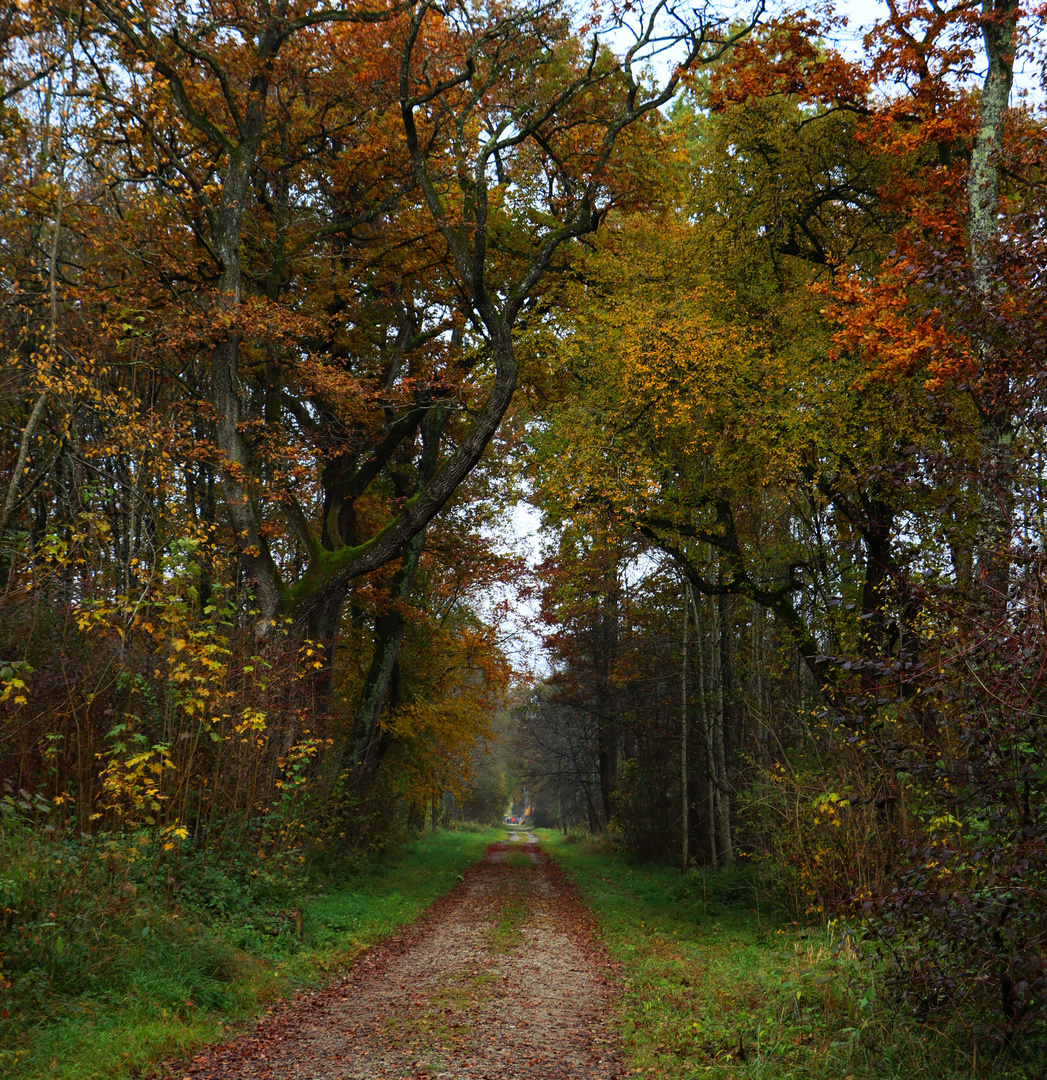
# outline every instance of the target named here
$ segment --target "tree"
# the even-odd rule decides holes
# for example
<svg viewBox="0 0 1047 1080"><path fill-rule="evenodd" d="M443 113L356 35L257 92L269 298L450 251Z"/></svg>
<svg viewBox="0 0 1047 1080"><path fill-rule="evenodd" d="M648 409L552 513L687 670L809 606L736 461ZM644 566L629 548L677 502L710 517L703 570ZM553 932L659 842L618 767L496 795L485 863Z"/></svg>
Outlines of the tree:
<svg viewBox="0 0 1047 1080"><path fill-rule="evenodd" d="M87 602L73 566L88 566L98 610L124 613L112 635L140 634L138 598L166 594L165 561L176 551L190 604L209 634L218 610L241 632L248 620L269 663L288 671L308 652L308 689L295 685L268 714L284 754L303 733L303 698L322 737L343 705L330 697L341 672L335 641L367 670L344 684L353 721L335 725L344 744L328 756L353 762L357 798L375 784L413 611L425 609L425 542L433 518L466 492L520 381L518 346L548 318L539 286L577 238L595 230L615 202L637 198L635 174L615 166L649 138L649 120L679 84L650 88L639 74L672 11L663 3L646 13L633 50L617 61L590 31L584 45L557 4L494 10L417 5L334 9L297 5L178 8L102 3L58 18L37 77L28 69L9 99L21 105L42 87L60 62L77 71L56 153L53 114L41 110L40 141L65 170L41 175L24 143L4 141L26 181L5 194L16 213L7 217L8 342L20 352L5 449L4 522L7 579L36 588L54 537L87 521L109 532L90 549L64 548L58 571L68 605ZM686 65L708 63L739 37L713 21L679 27ZM141 659L153 645L147 636L125 651ZM31 41L48 13L22 27ZM93 402L90 423L70 406Z"/></svg>
<svg viewBox="0 0 1047 1080"><path fill-rule="evenodd" d="M215 441L224 499L245 569L255 585L259 635L268 635L282 612L312 626L329 601L328 628L348 583L396 557L421 532L480 458L507 408L519 378L512 330L561 246L594 230L616 193L610 162L620 136L673 97L680 75L648 93L633 72L656 41L664 3L654 7L622 64L593 41L583 50L559 7L553 4L492 14L418 4L404 10L262 8L239 14L214 6L190 26L181 15L101 4L94 10L119 56L143 58L152 74L122 112L136 124L158 172L173 171L192 189L193 232L214 267L214 344L207 359L207 377L215 419ZM325 534L319 536L291 491L281 490L278 500L304 550L305 567L287 583L259 511L257 455L245 437L241 354L251 305L245 295L241 251L260 167L269 153L269 100L284 93L284 65L330 35L362 38L334 51L378 61L371 80L377 91L357 120L389 129L388 111L398 109L402 131L393 133L406 160L384 185L385 199L346 208L319 233L350 235L354 226L417 197L436 229L443 292L428 326L411 324L426 305L402 312L394 356L440 336L452 323L460 328L447 368L453 383L488 369L470 422L452 450L369 536L357 538L337 528L395 452L415 440L424 415L448 388L435 385L380 434L356 467L325 470ZM724 36L716 24L703 22L682 32L687 52L680 70L712 61L745 31ZM157 93L169 100L192 151L181 153L151 119ZM549 185L540 211L514 226L511 190L532 191L537 181ZM121 94L111 80L106 87L114 109ZM299 240L295 254L301 258L315 241ZM376 48L376 25L390 49Z"/></svg>

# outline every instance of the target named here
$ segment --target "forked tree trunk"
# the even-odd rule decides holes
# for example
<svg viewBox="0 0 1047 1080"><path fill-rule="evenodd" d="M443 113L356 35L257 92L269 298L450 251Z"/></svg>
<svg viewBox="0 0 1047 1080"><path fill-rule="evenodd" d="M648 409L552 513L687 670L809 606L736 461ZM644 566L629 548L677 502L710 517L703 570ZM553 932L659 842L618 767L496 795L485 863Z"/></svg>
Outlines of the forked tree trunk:
<svg viewBox="0 0 1047 1080"><path fill-rule="evenodd" d="M376 620L375 648L357 705L354 720L354 756L351 765L353 776L352 788L357 807L362 810L369 804L380 767L390 745L389 734L382 730L380 720L393 677L406 626L403 606L410 597L424 545L425 531L417 534L408 544L401 566L390 587L388 606Z"/></svg>

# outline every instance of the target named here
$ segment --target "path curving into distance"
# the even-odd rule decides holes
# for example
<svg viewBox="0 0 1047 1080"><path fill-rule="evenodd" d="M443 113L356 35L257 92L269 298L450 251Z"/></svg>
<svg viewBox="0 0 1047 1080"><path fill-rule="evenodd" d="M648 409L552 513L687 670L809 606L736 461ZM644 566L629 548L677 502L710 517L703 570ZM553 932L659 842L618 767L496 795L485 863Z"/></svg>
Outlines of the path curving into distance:
<svg viewBox="0 0 1047 1080"><path fill-rule="evenodd" d="M609 1018L612 995L607 959L591 916L554 862L535 845L522 839L493 845L448 896L434 904L416 924L361 955L346 976L315 995L283 1003L250 1034L206 1052L170 1076L204 1080L535 1080L549 1078L609 1080L620 1075L621 1065Z"/></svg>

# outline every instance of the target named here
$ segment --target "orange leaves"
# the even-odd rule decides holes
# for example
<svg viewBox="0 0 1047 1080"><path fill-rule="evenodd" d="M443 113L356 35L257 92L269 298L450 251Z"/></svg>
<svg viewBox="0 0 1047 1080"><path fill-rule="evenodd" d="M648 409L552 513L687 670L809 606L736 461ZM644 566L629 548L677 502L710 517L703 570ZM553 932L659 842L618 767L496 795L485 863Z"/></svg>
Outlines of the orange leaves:
<svg viewBox="0 0 1047 1080"><path fill-rule="evenodd" d="M709 300L703 288L666 289L665 300L649 297L643 306L614 308L610 320L615 345L617 382L622 392L622 412L630 412L646 405L656 436L672 440L684 454L713 449L709 420L716 416L725 404L722 394L748 359L739 332L716 326L708 310Z"/></svg>
<svg viewBox="0 0 1047 1080"><path fill-rule="evenodd" d="M972 162L985 154L984 93L974 92L975 77L989 57L983 31L1014 17L1014 7L902 0L894 4L864 40L864 57L846 65L821 37L833 38L834 20L800 16L772 21L767 30L740 46L710 81L704 101L718 114L706 123L723 145L712 164L723 179L703 182L709 203L722 215L721 231L733 230L743 210L749 237L760 236L770 251L826 268L833 280L820 282L815 293L829 300L820 313L833 322L830 362L851 367L837 373L856 391L912 380L912 388L934 392L950 387L1000 387L1006 373L1027 365L1026 356L1028 293L1006 252L1026 229L1030 251L1037 243L1016 211L1025 185L1037 169L1036 141L1021 113L1001 111L989 155L1002 192L1012 186L989 215L999 224L1000 248L992 298L973 285L972 213L986 189L985 168L975 180ZM799 262L786 262L775 270L779 282L803 278Z"/></svg>
<svg viewBox="0 0 1047 1080"><path fill-rule="evenodd" d="M835 326L829 358L833 363L845 355L857 364L852 388L860 389L870 380L908 379L923 373L928 389L938 389L944 377L955 377L960 374L957 361L946 359L957 355L957 343L941 326L940 313L934 310L913 314L910 292L913 282L913 269L905 264L896 264L872 283L853 276L832 289L822 288L819 292L832 298L825 311Z"/></svg>
<svg viewBox="0 0 1047 1080"><path fill-rule="evenodd" d="M773 18L763 30L740 43L710 78L703 98L711 111L720 111L732 105L745 104L749 99L788 94L802 102L824 105L844 105L865 111L872 80L859 66L825 45L823 35L831 38L834 31L847 21L831 15L822 20L801 13L795 17Z"/></svg>
<svg viewBox="0 0 1047 1080"><path fill-rule="evenodd" d="M979 33L976 5L961 1L951 6L929 3L925 0L904 0L891 6L889 11L866 37L865 43L869 56L871 74L882 84L904 85L924 115L948 106L955 99L959 84L970 76L976 59L971 43Z"/></svg>

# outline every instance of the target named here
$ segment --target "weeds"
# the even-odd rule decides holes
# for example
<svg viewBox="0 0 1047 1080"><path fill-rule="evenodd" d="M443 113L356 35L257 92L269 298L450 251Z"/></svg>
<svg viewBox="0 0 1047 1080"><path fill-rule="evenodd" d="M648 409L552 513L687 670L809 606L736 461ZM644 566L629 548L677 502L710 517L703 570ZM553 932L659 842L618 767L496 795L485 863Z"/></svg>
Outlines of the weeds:
<svg viewBox="0 0 1047 1080"><path fill-rule="evenodd" d="M527 900L530 889L530 880L528 874L533 863L525 851L512 848L505 853L504 862L506 873L511 876L511 886L506 890L499 907L498 920L492 927L490 946L492 953L503 955L515 952L519 949L522 941L521 930L527 920L529 911Z"/></svg>

